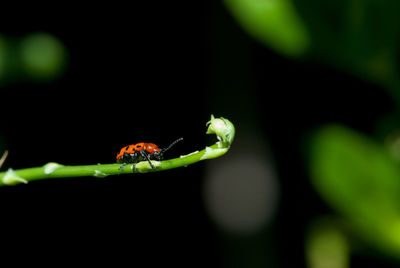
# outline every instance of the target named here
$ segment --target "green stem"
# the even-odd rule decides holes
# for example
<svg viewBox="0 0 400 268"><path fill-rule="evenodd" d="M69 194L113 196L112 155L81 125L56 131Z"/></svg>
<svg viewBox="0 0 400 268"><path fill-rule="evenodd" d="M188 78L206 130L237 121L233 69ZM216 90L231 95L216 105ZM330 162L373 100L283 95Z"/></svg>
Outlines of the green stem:
<svg viewBox="0 0 400 268"><path fill-rule="evenodd" d="M129 164L120 169L121 164L104 164L92 165L66 166L52 162L40 167L29 168L16 170L9 169L8 171L0 172L0 186L11 185L44 179L60 178L89 176L104 177L111 175L139 173L156 172L180 167L184 167L203 160L215 158L223 155L228 151L233 140L235 130L232 123L228 119L220 118L215 119L212 115L210 122L208 122L209 126L206 134L216 134L219 140L216 144L205 148L204 150L194 152L190 154L182 156L178 158L161 161L152 161L153 169L147 161L143 161L136 164L133 171L133 164Z"/></svg>

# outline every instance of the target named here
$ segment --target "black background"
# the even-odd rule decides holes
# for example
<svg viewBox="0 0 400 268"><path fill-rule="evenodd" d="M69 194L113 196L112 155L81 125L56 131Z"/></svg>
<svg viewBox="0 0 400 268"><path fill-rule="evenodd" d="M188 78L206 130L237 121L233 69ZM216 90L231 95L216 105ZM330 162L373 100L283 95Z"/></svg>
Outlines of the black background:
<svg viewBox="0 0 400 268"><path fill-rule="evenodd" d="M2 123L0 128L10 155L3 169L10 167L15 169L42 165L48 162L57 162L68 165L111 163L122 146L140 141L153 142L163 147L180 136L185 141L170 151L170 158L199 149L213 140L205 135L205 125L211 113L229 118L235 123L239 137L241 123L252 122L254 114L261 123L262 134L270 145L276 161L281 188L280 206L273 227L274 260L279 267L304 267L304 232L308 222L313 216L330 211L309 185L303 155L300 150L304 136L316 126L329 122L341 122L368 133L372 132L379 117L391 111L393 103L382 89L313 61L296 61L283 58L259 44L244 33L219 2L210 1L165 3L154 6L149 3L135 3L135 8L122 5L57 3L57 5L25 7L23 12L16 8L11 9L0 29L5 36L16 37L36 31L48 32L59 38L69 50L69 66L64 76L53 83L41 84L24 81L2 87ZM218 231L208 218L202 200L202 179L205 163L198 163L187 168L152 174L124 175L103 178L79 178L38 181L27 185L0 188L2 244L7 250L2 256L7 256L15 263L23 262L54 265L65 264L100 264L117 267L121 264L143 267L166 265L189 267L221 267L223 247L220 243ZM236 78L234 66L244 66L251 75L257 91L249 91L255 101L251 106L237 98L235 91L246 92L246 79ZM364 256L360 260L354 257L354 264L379 262L377 258ZM228 88L233 82L240 86Z"/></svg>

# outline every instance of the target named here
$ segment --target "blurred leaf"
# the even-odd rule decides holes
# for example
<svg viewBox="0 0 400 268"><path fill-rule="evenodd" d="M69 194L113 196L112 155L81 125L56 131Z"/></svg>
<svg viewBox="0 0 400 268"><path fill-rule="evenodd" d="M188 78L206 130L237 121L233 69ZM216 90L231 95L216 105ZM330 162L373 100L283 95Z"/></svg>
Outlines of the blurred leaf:
<svg viewBox="0 0 400 268"><path fill-rule="evenodd" d="M329 204L344 215L350 222L356 231L366 239L388 253L400 257L400 168L382 145L377 144L358 133L342 126L332 125L320 129L313 139L310 165L313 182L317 190Z"/></svg>
<svg viewBox="0 0 400 268"><path fill-rule="evenodd" d="M297 14L292 4L291 0L225 0L226 5L245 30L254 37L279 52L288 56L300 56L306 51L309 45L309 37L306 29Z"/></svg>

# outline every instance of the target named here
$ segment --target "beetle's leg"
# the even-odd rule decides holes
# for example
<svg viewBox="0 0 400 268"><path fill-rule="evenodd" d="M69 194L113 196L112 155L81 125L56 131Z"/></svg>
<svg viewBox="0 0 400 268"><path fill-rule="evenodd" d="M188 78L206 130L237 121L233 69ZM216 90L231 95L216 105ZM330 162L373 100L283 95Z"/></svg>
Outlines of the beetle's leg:
<svg viewBox="0 0 400 268"><path fill-rule="evenodd" d="M134 174L135 168L136 163L133 163L132 167L132 171Z"/></svg>
<svg viewBox="0 0 400 268"><path fill-rule="evenodd" d="M146 152L142 150L143 151L139 151L142 157L144 157L149 163L152 169L153 169L155 168L153 164L151 163L150 159L146 153Z"/></svg>
<svg viewBox="0 0 400 268"><path fill-rule="evenodd" d="M119 170L123 168L127 163L123 163L119 168Z"/></svg>
<svg viewBox="0 0 400 268"><path fill-rule="evenodd" d="M134 154L130 154L131 162L132 164L133 162L132 169L133 174L135 170L135 166L138 161L138 156L139 154L136 150Z"/></svg>

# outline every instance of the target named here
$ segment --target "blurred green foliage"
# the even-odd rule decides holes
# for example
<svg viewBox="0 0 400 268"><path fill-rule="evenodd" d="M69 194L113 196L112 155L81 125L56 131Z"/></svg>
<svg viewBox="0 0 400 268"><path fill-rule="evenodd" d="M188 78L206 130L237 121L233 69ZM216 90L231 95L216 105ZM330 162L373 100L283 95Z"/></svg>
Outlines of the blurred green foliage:
<svg viewBox="0 0 400 268"><path fill-rule="evenodd" d="M348 239L343 231L339 222L331 217L323 218L317 220L311 225L307 235L306 246L306 260L309 268L323 268L321 267L348 268L350 265L350 248Z"/></svg>
<svg viewBox="0 0 400 268"><path fill-rule="evenodd" d="M225 4L242 27L250 34L267 46L284 56L314 59L361 77L366 80L383 85L387 89L400 101L400 85L398 64L400 41L398 37L400 33L400 21L397 14L400 9L400 1L394 0L328 0L324 1L312 0L225 0Z"/></svg>
<svg viewBox="0 0 400 268"><path fill-rule="evenodd" d="M310 165L312 180L317 191L338 211L351 223L354 231L377 246L384 251L400 257L400 168L398 164L390 155L389 151L383 146L356 132L344 127L336 125L331 125L320 129L315 135L310 158Z"/></svg>
<svg viewBox="0 0 400 268"><path fill-rule="evenodd" d="M23 70L32 78L38 80L44 80L57 78L65 70L66 56L66 50L63 44L55 37L46 33L36 33L25 36L20 43L20 59Z"/></svg>
<svg viewBox="0 0 400 268"><path fill-rule="evenodd" d="M65 72L68 62L68 53L64 44L56 37L48 33L39 32L17 37L0 36L0 85L12 83L18 83L22 81L43 82L51 82L57 79Z"/></svg>
<svg viewBox="0 0 400 268"><path fill-rule="evenodd" d="M397 64L400 41L398 37L400 32L400 21L397 14L400 9L400 1L394 0L384 0L380 1L372 0L328 0L324 1L308 0L293 0L296 7L311 36L311 45L308 54L314 58L363 78L368 81L381 84L399 99L399 91L400 85L398 77L399 73Z"/></svg>
<svg viewBox="0 0 400 268"><path fill-rule="evenodd" d="M226 5L237 19L246 31L266 45L270 46L278 52L288 56L298 56L303 54L309 46L309 38L308 33L296 12L290 0L270 0L266 1L260 0L225 0Z"/></svg>
<svg viewBox="0 0 400 268"><path fill-rule="evenodd" d="M347 72L364 80L382 86L400 105L400 76L398 63L400 47L400 21L399 17L400 1L396 0L258 0L224 0L228 9L247 33L278 53L288 57L316 61ZM320 128L310 140L312 147L309 166L315 188L326 201L350 222L355 232L385 252L400 257L400 166L387 148L371 139L344 126L332 125ZM336 235L320 233L314 236L317 245L319 240Z"/></svg>

